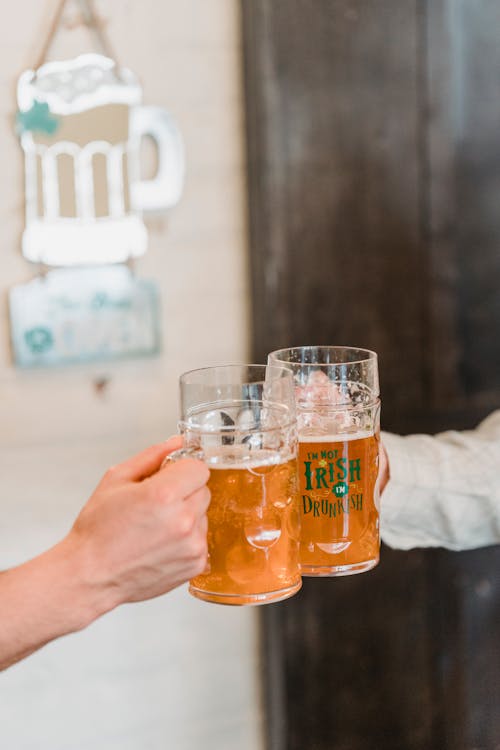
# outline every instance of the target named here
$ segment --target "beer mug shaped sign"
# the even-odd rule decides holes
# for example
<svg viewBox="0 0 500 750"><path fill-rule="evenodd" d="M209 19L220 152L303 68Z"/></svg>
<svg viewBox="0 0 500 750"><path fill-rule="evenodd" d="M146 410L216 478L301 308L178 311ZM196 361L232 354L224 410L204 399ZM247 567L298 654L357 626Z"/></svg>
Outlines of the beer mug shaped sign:
<svg viewBox="0 0 500 750"><path fill-rule="evenodd" d="M182 189L184 174L183 148L179 132L167 112L161 108L141 106L142 90L135 75L109 58L98 54L87 54L70 61L45 63L37 71L29 70L21 75L18 85L18 106L17 127L25 157L26 223L22 242L23 254L28 260L54 266L116 263L141 255L147 250L147 232L141 216L142 212L168 209L178 201ZM150 136L157 145L158 163L157 174L151 181L140 178L140 147L143 136Z"/></svg>

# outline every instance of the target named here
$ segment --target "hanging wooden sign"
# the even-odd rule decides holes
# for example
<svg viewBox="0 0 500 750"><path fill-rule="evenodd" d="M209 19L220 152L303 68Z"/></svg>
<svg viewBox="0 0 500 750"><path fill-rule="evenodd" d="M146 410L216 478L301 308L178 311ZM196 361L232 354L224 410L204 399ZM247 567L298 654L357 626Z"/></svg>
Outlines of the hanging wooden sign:
<svg viewBox="0 0 500 750"><path fill-rule="evenodd" d="M93 37L101 53L89 53L67 61L45 62L50 47L62 21L66 0L57 0L53 17L36 66L20 75L17 90L18 111L16 125L24 155L26 217L21 249L26 260L57 269L9 291L12 350L18 367L49 366L156 354L160 349L158 295L154 282L137 279L123 263L146 252L147 232L142 214L172 208L180 198L184 177L184 155L181 137L175 123L162 107L142 106L142 90L136 75L115 61L110 45L90 0L78 0L82 21ZM141 142L146 135L156 143L158 168L154 179L141 179L140 158Z"/></svg>
<svg viewBox="0 0 500 750"><path fill-rule="evenodd" d="M147 232L142 217L143 211L161 211L172 207L181 196L184 174L184 162L182 142L176 126L164 108L141 106L142 90L134 74L103 55L87 54L68 61L46 63L37 70L26 71L19 79L17 127L25 159L26 223L22 241L23 254L28 260L53 266L69 266L120 262L143 254L147 247ZM150 136L157 144L158 170L153 180L141 180L140 175L140 143L144 136Z"/></svg>
<svg viewBox="0 0 500 750"><path fill-rule="evenodd" d="M152 355L159 353L160 343L158 297L156 286L150 282L134 277L127 266L118 265L92 269L56 269L23 285L16 286L10 292L9 299L12 347L16 364L21 367L50 366Z"/></svg>

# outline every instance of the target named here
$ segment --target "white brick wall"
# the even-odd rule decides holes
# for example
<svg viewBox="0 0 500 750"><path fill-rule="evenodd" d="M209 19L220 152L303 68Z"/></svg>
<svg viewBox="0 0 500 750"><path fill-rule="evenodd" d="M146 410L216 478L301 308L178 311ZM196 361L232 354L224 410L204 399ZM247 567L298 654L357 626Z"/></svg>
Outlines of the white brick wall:
<svg viewBox="0 0 500 750"><path fill-rule="evenodd" d="M137 263L137 274L157 279L162 295L164 354L157 360L22 373L13 370L10 358L5 298L9 286L29 279L35 271L22 258L19 247L22 228L22 158L12 127L16 76L29 65L56 0L16 0L0 29L0 151L2 166L0 193L2 322L0 336L0 569L36 554L61 536L107 466L174 431L177 412L177 376L183 369L216 362L245 360L248 356L247 263L245 243L244 178L238 0L96 0L119 59L142 77L145 104L164 105L176 117L185 137L188 165L186 189L181 203L168 219L150 223L150 252ZM255 611L230 609L198 603L182 590L157 601L121 608L83 632L55 643L0 676L0 748L7 750L199 750L261 750ZM80 29L60 33L51 54L56 59L85 51L87 38ZM103 375L111 381L104 395L97 395L92 382Z"/></svg>

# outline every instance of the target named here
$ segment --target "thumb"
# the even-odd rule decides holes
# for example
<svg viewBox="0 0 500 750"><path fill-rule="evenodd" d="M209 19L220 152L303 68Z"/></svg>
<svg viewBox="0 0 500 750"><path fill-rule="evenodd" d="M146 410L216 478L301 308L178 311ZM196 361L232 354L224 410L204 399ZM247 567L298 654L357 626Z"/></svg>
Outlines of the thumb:
<svg viewBox="0 0 500 750"><path fill-rule="evenodd" d="M112 474L113 478L122 481L134 481L139 482L157 472L160 468L165 457L174 451L182 447L183 441L181 436L174 436L165 442L150 447L127 460L113 467Z"/></svg>

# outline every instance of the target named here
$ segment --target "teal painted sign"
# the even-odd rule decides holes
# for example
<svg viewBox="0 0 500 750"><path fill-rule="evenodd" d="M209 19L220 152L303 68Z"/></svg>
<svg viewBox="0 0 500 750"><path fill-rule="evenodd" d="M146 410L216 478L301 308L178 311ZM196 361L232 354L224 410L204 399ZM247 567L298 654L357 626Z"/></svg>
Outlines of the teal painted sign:
<svg viewBox="0 0 500 750"><path fill-rule="evenodd" d="M125 265L88 269L54 269L43 277L15 287L10 292L9 299L12 345L16 364L20 367L55 366L66 364L149 356L157 354L160 350L158 290L153 282L134 277Z"/></svg>

